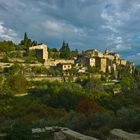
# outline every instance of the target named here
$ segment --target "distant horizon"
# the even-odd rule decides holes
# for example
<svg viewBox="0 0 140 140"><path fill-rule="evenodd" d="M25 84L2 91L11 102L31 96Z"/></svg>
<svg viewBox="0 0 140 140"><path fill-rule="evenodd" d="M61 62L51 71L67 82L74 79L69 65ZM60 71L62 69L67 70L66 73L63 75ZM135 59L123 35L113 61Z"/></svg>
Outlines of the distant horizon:
<svg viewBox="0 0 140 140"><path fill-rule="evenodd" d="M139 27L140 19L139 15L140 11L140 1L138 0L133 1L123 0L109 0L105 1L99 0L72 0L68 1L64 0L41 0L37 1L31 0L30 1L24 0L15 0L12 2L9 0L0 0L0 40L11 40L17 43L22 39L25 31L27 32L30 38L39 41L37 42L47 43L50 48L60 48L63 40L69 43L72 50L77 49L81 51L83 50L95 48L102 51L107 48L112 51L116 52L120 54L122 58L132 61L136 64L140 65L140 25Z"/></svg>

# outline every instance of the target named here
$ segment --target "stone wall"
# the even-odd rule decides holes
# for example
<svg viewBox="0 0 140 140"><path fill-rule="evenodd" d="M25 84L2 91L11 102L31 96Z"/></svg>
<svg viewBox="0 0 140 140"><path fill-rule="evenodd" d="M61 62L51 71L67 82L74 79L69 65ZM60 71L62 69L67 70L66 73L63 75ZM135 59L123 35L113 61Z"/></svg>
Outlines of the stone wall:
<svg viewBox="0 0 140 140"><path fill-rule="evenodd" d="M44 64L46 67L55 66L60 63L69 63L74 64L74 60L66 60L62 59L60 60L49 60L44 63Z"/></svg>
<svg viewBox="0 0 140 140"><path fill-rule="evenodd" d="M129 133L120 129L114 129L112 130L111 130L109 139L107 140L140 140L140 135L136 134Z"/></svg>
<svg viewBox="0 0 140 140"><path fill-rule="evenodd" d="M46 49L48 49L47 45L43 44L39 45L38 45L30 47L30 50L37 50L35 51L39 53L37 54L39 54L41 58L45 60L45 63L48 59L48 50ZM42 49L42 53L41 51Z"/></svg>

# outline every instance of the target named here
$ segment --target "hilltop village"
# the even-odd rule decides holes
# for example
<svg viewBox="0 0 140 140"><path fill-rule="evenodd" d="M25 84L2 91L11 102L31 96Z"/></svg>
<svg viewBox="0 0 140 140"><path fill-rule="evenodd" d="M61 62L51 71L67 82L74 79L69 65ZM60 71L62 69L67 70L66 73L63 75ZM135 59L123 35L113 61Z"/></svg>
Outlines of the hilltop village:
<svg viewBox="0 0 140 140"><path fill-rule="evenodd" d="M104 85L115 85L113 89L114 94L121 93L122 87L116 85L118 83L123 79L125 73L129 75L133 75L138 74L139 76L139 71L137 71L135 64L131 62L121 58L118 53L112 52L107 49L103 52L99 51L95 48L87 50L80 52L76 49L74 50L70 50L69 43L63 42L60 49L53 48L49 48L46 44L38 43L35 41L31 41L25 32L24 38L17 47L14 43L9 41L5 41L0 44L1 53L0 54L0 69L2 74L10 73L11 69L18 69L25 76L28 81L39 81L46 80L50 81L69 82L83 81L90 78L95 79L101 80ZM131 78L127 80L131 81ZM124 77L129 77L128 75Z"/></svg>
<svg viewBox="0 0 140 140"><path fill-rule="evenodd" d="M79 139L92 137L92 139L97 138L103 140L118 138L125 139L128 134L124 131L138 133L140 133L140 95L139 97L140 89L140 69L135 66L135 64L124 59L122 59L118 53L112 52L107 49L103 52L100 51L93 47L93 49L80 52L76 49L72 50L67 42L62 42L58 48L51 48L46 44L39 43L30 39L25 32L24 38L17 45L11 41L0 41L0 119L0 139L5 136L7 140L21 138L30 140L39 138L42 139L50 138L50 140L57 139L55 140L64 139ZM134 139L140 136L132 135ZM131 133L129 137L132 137Z"/></svg>
<svg viewBox="0 0 140 140"><path fill-rule="evenodd" d="M54 67L57 69L59 69L65 72L72 69L73 68L78 69L76 70L80 73L86 73L89 67L93 67L97 69L101 72L105 73L109 73L109 74L113 73L115 78L117 79L119 66L124 66L128 68L131 74L132 73L135 71L135 67L134 63L132 63L124 59L120 58L120 56L118 53L110 52L107 48L103 53L95 49L83 51L82 53L78 54L74 57L71 59L64 60L66 59L53 60L48 58L48 49L47 51L48 46L44 44L39 45L30 47L30 50L35 50L36 54L37 57L43 60L44 60L44 66L49 67ZM65 46L66 44L64 43L63 45Z"/></svg>
<svg viewBox="0 0 140 140"><path fill-rule="evenodd" d="M57 80L63 82L74 82L78 80L81 81L90 78L98 79L104 82L104 84L114 84L119 82L123 77L124 73L128 73L132 75L139 74L136 67L134 63L121 58L118 53L112 52L107 49L103 52L100 51L94 48L89 50L86 50L79 53L77 49L71 50L68 43L63 42L60 49L53 48L49 48L47 44L38 43L29 39L26 32L22 41L17 45L10 41L4 41L0 42L0 70L2 74L10 73L10 69L18 67L22 67L21 72L26 78L28 81L32 80L36 81L45 80L53 81Z"/></svg>
<svg viewBox="0 0 140 140"><path fill-rule="evenodd" d="M107 49L103 52L97 51L99 50L94 49L83 51L80 53L77 52L75 55L70 58L55 58L51 57L51 53L57 53L55 52L51 52L48 50L48 46L44 44L37 44L39 45L30 46L29 49L29 54L33 55L32 59L32 61L26 62L25 63L24 54L27 51L19 51L21 56L19 58L15 58L11 57L11 62L1 62L1 66L2 68L11 66L12 65L16 62L22 64L23 66L27 66L25 65L28 64L28 67L38 67L42 66L47 69L51 68L52 66L55 70L59 70L63 73L62 74L68 75L70 74L69 72L70 70L74 70L78 73L87 73L91 70L97 77L101 77L100 73L104 74L108 73L108 74L113 76L115 80L119 78L119 70L120 66L124 67L128 67L127 68L131 74L135 72L135 64L124 59L120 58L120 56L118 53L112 52L111 52ZM68 43L63 42L63 46L61 46L65 49L67 47ZM36 61L33 62L34 59L33 58L37 58L43 63L40 63ZM4 53L1 53L1 60L3 59ZM65 54L66 53L64 49L64 56ZM45 72L43 72L39 74L43 74ZM60 54L60 52L56 52L59 54ZM98 73L99 75L96 74Z"/></svg>

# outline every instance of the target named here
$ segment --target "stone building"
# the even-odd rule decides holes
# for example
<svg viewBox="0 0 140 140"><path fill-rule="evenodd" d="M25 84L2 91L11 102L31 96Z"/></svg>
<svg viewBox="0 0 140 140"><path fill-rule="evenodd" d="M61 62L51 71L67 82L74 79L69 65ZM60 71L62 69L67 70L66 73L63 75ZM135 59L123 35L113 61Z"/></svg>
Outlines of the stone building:
<svg viewBox="0 0 140 140"><path fill-rule="evenodd" d="M39 44L41 45L38 45L30 47L30 50L35 50L36 55L37 57L42 59L46 61L44 62L48 61L48 49L47 45L43 44Z"/></svg>
<svg viewBox="0 0 140 140"><path fill-rule="evenodd" d="M89 50L88 50L83 53L85 55L89 57L103 57L103 53L98 51L99 50L93 49Z"/></svg>
<svg viewBox="0 0 140 140"><path fill-rule="evenodd" d="M124 67L127 63L128 62L124 59L120 59L120 65L124 65Z"/></svg>
<svg viewBox="0 0 140 140"><path fill-rule="evenodd" d="M117 53L113 52L109 52L109 50L107 48L103 54L104 57L107 58L112 61L116 61L120 59L120 55Z"/></svg>
<svg viewBox="0 0 140 140"><path fill-rule="evenodd" d="M59 63L58 65L57 63L57 68L64 71L69 70L72 68L72 64L70 63Z"/></svg>
<svg viewBox="0 0 140 140"><path fill-rule="evenodd" d="M103 57L96 57L96 67L97 67L101 70L99 71L106 72L107 70L107 59Z"/></svg>
<svg viewBox="0 0 140 140"><path fill-rule="evenodd" d="M81 66L96 66L95 62L96 64L96 58L94 57L90 57L82 55L78 55L76 61L75 59L75 63L78 67L78 65Z"/></svg>
<svg viewBox="0 0 140 140"><path fill-rule="evenodd" d="M99 50L93 49L92 50L88 50L84 52L80 55L78 55L76 61L75 59L75 64L78 66L88 67L89 66L94 67L92 66L99 68L100 70L101 71L110 73L114 73L114 74L116 78L117 72L117 70L120 65L122 65L126 66L128 62L127 60L123 59L121 59L119 54L118 53L110 52L109 51L107 48L104 53L97 51ZM131 66L131 72L133 71L134 67L135 66Z"/></svg>

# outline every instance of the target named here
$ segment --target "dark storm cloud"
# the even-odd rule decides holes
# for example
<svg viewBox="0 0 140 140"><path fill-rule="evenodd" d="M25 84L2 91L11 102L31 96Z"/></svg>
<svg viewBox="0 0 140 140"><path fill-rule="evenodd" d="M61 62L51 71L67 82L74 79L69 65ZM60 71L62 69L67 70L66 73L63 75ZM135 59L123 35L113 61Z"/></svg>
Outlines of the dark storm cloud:
<svg viewBox="0 0 140 140"><path fill-rule="evenodd" d="M138 58L139 60L140 54L139 56L140 51L139 47L140 41L140 25L139 27L140 19L139 15L140 11L140 1L138 0L133 1L131 0L93 0L19 0L0 0L0 39L11 39L17 42L21 39L25 31L28 32L30 37L40 42L48 43L49 47L60 47L63 40L69 42L72 49L77 48L81 50L96 48L103 51L106 47L113 51L119 52L123 57L134 61L139 64Z"/></svg>

